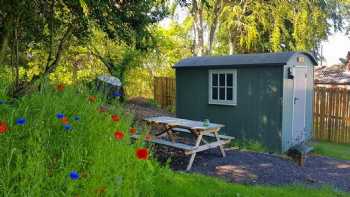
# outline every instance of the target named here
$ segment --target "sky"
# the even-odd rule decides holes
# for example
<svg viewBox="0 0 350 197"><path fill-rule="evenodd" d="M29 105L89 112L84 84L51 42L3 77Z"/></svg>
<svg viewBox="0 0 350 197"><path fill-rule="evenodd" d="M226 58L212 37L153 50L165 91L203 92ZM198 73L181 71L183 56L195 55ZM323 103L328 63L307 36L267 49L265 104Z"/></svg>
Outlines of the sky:
<svg viewBox="0 0 350 197"><path fill-rule="evenodd" d="M323 64L324 65L329 65L338 64L340 63L339 58L345 58L347 54L348 51L350 51L350 35L346 36L344 32L339 32L332 35L330 35L327 41L325 41L321 44L323 49L323 56L324 56L326 60Z"/></svg>

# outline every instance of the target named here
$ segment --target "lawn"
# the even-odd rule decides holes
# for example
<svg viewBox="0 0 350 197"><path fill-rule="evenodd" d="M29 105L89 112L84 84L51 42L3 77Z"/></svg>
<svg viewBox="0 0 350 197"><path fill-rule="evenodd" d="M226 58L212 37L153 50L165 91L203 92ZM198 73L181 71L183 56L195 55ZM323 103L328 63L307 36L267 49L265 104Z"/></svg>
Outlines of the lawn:
<svg viewBox="0 0 350 197"><path fill-rule="evenodd" d="M150 149L150 157L146 159L135 152L141 148L150 148L142 139L131 144L129 130L132 126L133 115L125 111L122 105L115 103L107 110L101 110L101 105L106 102L103 98L96 93L84 88L58 87L47 85L43 90L15 101L11 101L0 95L0 99L4 100L0 106L0 119L2 123L0 135L0 192L1 196L133 196L270 196L346 196L346 194L334 191L330 188L312 189L301 186L272 187L268 186L249 186L227 183L221 180L200 175L175 172L166 167L162 167L153 158ZM138 127L138 132L145 133ZM3 129L5 124L8 129Z"/></svg>
<svg viewBox="0 0 350 197"><path fill-rule="evenodd" d="M314 153L324 156L332 157L338 159L345 160L349 160L350 162L350 144L338 144L327 142L315 142L313 143L314 149Z"/></svg>

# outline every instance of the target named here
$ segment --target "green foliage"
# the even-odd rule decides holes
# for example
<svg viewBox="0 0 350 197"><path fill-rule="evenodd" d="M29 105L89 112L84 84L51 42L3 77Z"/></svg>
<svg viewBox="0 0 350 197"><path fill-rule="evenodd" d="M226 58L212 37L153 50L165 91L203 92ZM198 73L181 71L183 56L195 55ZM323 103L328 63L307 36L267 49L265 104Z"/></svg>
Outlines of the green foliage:
<svg viewBox="0 0 350 197"><path fill-rule="evenodd" d="M153 32L154 36L157 40L157 48L146 53L142 53L139 57L139 65L131 66L127 71L125 81L127 89L127 94L131 96L142 96L148 98L153 98L153 77L158 76L163 76L174 77L175 75L174 71L172 68L173 65L180 60L186 57L191 56L190 41L187 36L188 25L185 20L184 25L173 22L171 24L168 28L159 28L161 27L154 28Z"/></svg>
<svg viewBox="0 0 350 197"><path fill-rule="evenodd" d="M311 145L315 148L314 149L313 153L319 154L319 155L331 157L343 160L349 160L350 162L350 145L346 144L338 144L327 142L315 142Z"/></svg>
<svg viewBox="0 0 350 197"><path fill-rule="evenodd" d="M317 1L312 1L303 0L299 1L245 1L241 2L233 1L225 6L221 16L222 24L219 30L219 43L227 47L231 44L235 53L258 52L273 52L289 50L292 51L315 51L321 40L326 39L329 32L330 26L328 20L330 16L323 6ZM233 43L229 43L230 38ZM223 50L222 45L220 50Z"/></svg>
<svg viewBox="0 0 350 197"><path fill-rule="evenodd" d="M166 107L166 110L171 113L175 114L176 112L176 106L174 105L170 105Z"/></svg>
<svg viewBox="0 0 350 197"><path fill-rule="evenodd" d="M184 196L207 197L215 196L222 197L294 197L298 196L319 197L342 197L349 196L349 193L335 192L331 187L323 187L316 189L311 189L300 185L282 186L278 187L266 186L250 186L231 183L226 183L218 179L192 173L192 174L179 173L168 171L161 177L158 177L156 184L158 185L156 194L159 196L167 196L171 197Z"/></svg>
<svg viewBox="0 0 350 197"><path fill-rule="evenodd" d="M65 66L67 62L60 64L63 55L72 46L76 47L74 55L81 55L81 51L85 48L92 32L93 28L97 28L124 48L123 53L118 53L122 55L122 60L119 65L113 65L113 62L109 61L105 65L108 69L112 68L117 70L123 82L127 63L128 64L134 60L135 51L139 50L146 51L156 45L150 30L151 26L162 19L167 12L166 8L163 1L154 1L152 0L131 2L127 1L101 1L69 0L61 1L51 0L42 2L30 1L25 1L13 3L10 1L2 1L0 11L0 35L2 35L0 41L0 62L6 58L5 64L9 64L15 68L13 73L16 77L15 83L10 94L14 96L26 88L22 87L23 84L32 84L38 79L45 77L53 72L60 66L63 73L70 69ZM31 58L24 55L27 51L37 52L40 56L41 65L31 62L27 63ZM20 67L30 67L33 69L22 76L22 81L19 80ZM78 75L76 65L74 65L73 78L76 79ZM65 75L64 81L69 81L72 77ZM101 62L105 63L106 57L97 57L104 60ZM80 60L73 60L75 64ZM73 57L73 55L68 54L67 56ZM30 81L30 83L26 83L23 81ZM23 61L18 58L22 57Z"/></svg>
<svg viewBox="0 0 350 197"><path fill-rule="evenodd" d="M118 39L123 41L130 46L136 47L136 49L147 50L154 46L154 42L153 37L149 30L148 26L158 22L166 16L167 12L167 8L164 3L164 1L144 0L137 0L135 1L88 1L87 3L91 12L90 16L109 37L113 39Z"/></svg>
<svg viewBox="0 0 350 197"><path fill-rule="evenodd" d="M72 39L70 46L62 53L62 59L55 70L49 75L49 79L56 83L71 84L89 80L94 80L96 76L101 74L107 72L106 68L100 60L91 54L87 47L81 46L76 39ZM43 64L43 59L47 58L47 54L44 49L36 48L29 48L26 53L31 54L26 65L20 66L20 76L21 80L30 81L35 77L39 75L45 71L45 67Z"/></svg>
<svg viewBox="0 0 350 197"><path fill-rule="evenodd" d="M0 100L1 98L6 99L8 99L7 92L7 90L13 80L11 77L11 73L10 69L7 68L2 65L0 65Z"/></svg>
<svg viewBox="0 0 350 197"><path fill-rule="evenodd" d="M152 107L155 108L160 108L161 106L153 99L147 99L147 105Z"/></svg>

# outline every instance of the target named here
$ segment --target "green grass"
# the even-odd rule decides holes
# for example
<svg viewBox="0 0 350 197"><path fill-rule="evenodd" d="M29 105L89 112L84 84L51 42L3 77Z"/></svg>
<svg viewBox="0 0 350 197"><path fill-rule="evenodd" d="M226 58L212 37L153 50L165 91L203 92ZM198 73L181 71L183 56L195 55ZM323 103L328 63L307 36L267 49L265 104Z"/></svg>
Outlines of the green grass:
<svg viewBox="0 0 350 197"><path fill-rule="evenodd" d="M313 143L314 149L314 153L325 156L332 157L338 159L345 160L349 160L350 162L350 144L338 144L327 142L315 142Z"/></svg>
<svg viewBox="0 0 350 197"><path fill-rule="evenodd" d="M98 107L106 101L99 96L96 103L90 103L86 98L93 93L81 88L68 87L62 94L58 92L49 85L42 91L22 98L15 102L0 106L0 121L6 121L10 128L8 132L0 135L0 196L98 196L97 190L105 188L104 196L147 196L239 196L317 196L346 196L345 193L336 192L329 188L315 189L307 189L301 186L274 187L248 186L227 183L221 180L196 174L186 174L174 172L166 167L162 167L152 158L145 161L135 158L135 148L148 146L141 141L131 143L128 132L134 116L125 112L122 106L115 103L108 113L101 113L97 111ZM56 117L56 113L63 113L69 118L73 127L72 131L65 131ZM125 136L122 141L115 141L113 134L116 130L124 131ZM69 174L73 170L79 171L81 178L75 181L70 179ZM26 117L27 123L23 126L15 125L15 120L20 117ZM117 122L111 121L110 114L117 114L121 116L121 121ZM80 115L81 121L72 120L72 115Z"/></svg>
<svg viewBox="0 0 350 197"><path fill-rule="evenodd" d="M178 197L178 196L205 197L223 196L232 197L298 197L302 196L315 197L331 197L350 196L350 194L347 194L333 191L330 187L325 187L318 189L311 189L300 185L298 186L285 186L281 187L263 186L251 186L228 183L218 179L201 175L191 174L177 173L166 170L162 177L159 178L157 182L157 196Z"/></svg>

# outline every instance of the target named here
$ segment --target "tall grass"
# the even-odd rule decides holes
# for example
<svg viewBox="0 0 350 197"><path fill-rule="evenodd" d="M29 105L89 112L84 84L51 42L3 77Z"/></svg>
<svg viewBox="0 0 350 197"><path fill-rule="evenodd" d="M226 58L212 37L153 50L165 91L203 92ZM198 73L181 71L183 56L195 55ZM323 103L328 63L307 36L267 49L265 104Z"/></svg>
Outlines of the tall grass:
<svg viewBox="0 0 350 197"><path fill-rule="evenodd" d="M152 195L152 177L159 166L153 160L143 161L138 161L135 156L135 149L141 145L139 141L135 144L131 144L128 134L128 130L132 121L132 115L127 115L121 106L116 105L107 113L100 113L97 109L104 102L99 96L95 104L87 100L89 94L86 90L70 88L66 88L63 94L52 88L48 87L43 91L23 98L15 103L0 106L0 120L9 123L9 131L4 134L0 135L0 192L8 196L47 196L88 195L102 188L106 194L119 194L123 196L138 196L141 192L147 196ZM69 118L73 130L66 131L63 126L56 117L56 113L62 113ZM116 141L113 134L117 129L124 132L126 137L121 141ZM74 170L78 171L82 177L75 182L69 178L69 173ZM20 126L15 124L16 118L24 117L27 121L26 125ZM123 120L115 123L110 119L110 114L118 114ZM73 121L72 116L80 116L80 121Z"/></svg>

